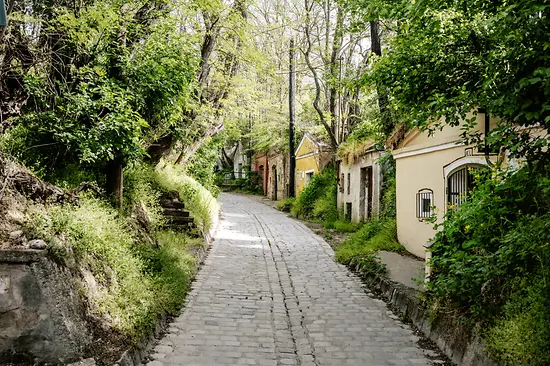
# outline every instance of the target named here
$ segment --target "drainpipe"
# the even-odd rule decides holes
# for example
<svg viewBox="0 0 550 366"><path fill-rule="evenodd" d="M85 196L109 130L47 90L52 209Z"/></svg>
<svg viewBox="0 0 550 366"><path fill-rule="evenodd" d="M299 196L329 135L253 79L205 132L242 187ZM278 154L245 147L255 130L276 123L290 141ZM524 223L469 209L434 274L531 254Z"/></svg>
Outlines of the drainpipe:
<svg viewBox="0 0 550 366"><path fill-rule="evenodd" d="M486 110L485 117L485 155L488 156L489 154L489 145L487 141L487 137L490 131L490 115Z"/></svg>

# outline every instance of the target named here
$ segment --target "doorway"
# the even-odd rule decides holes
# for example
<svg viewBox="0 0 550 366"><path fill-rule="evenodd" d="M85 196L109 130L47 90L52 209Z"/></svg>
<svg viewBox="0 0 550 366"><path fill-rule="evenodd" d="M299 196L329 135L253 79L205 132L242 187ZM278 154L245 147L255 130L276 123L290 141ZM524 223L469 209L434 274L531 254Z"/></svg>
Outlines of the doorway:
<svg viewBox="0 0 550 366"><path fill-rule="evenodd" d="M371 166L361 168L360 173L360 220L363 221L368 220L372 218L372 208L373 186L373 170Z"/></svg>
<svg viewBox="0 0 550 366"><path fill-rule="evenodd" d="M273 187L272 194L272 200L276 201L277 199L278 184L277 175L277 170L276 165L273 165L272 168L272 189Z"/></svg>

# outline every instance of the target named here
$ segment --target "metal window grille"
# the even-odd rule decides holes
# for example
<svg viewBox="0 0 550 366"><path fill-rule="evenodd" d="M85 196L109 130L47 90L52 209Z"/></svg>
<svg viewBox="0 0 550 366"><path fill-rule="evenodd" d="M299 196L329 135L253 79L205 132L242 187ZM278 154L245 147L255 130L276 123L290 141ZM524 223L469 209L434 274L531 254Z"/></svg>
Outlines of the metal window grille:
<svg viewBox="0 0 550 366"><path fill-rule="evenodd" d="M344 178L345 176L343 172L340 177L340 192L343 193L344 191L345 178Z"/></svg>
<svg viewBox="0 0 550 366"><path fill-rule="evenodd" d="M416 214L417 218L421 219L430 218L432 214L433 200L433 191L430 189L421 189L416 195Z"/></svg>
<svg viewBox="0 0 550 366"><path fill-rule="evenodd" d="M449 206L454 207L459 207L466 199L467 194L474 186L474 174L480 169L478 167L467 166L456 171L450 175L447 180L447 202Z"/></svg>
<svg viewBox="0 0 550 366"><path fill-rule="evenodd" d="M347 173L347 194L349 195L351 192L351 174L349 173Z"/></svg>

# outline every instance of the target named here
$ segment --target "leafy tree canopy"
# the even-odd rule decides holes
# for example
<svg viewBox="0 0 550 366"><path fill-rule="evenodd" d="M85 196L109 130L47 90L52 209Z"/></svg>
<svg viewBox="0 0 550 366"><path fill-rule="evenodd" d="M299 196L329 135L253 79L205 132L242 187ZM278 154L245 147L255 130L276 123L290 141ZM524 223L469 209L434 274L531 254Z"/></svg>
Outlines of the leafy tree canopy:
<svg viewBox="0 0 550 366"><path fill-rule="evenodd" d="M490 133L487 140L491 145L508 150L514 157L524 157L529 161L543 163L549 159L547 130L550 123L550 63L548 51L550 40L549 4L531 0L511 2L485 2L474 0L450 1L432 0L414 1L401 1L364 3L355 1L348 4L349 9L366 20L383 19L387 26L396 31L383 57L377 63L373 73L364 74L363 82L379 82L390 92L391 104L405 122L426 129L441 128L445 125L457 125L470 111L484 111L500 119L497 128ZM468 142L481 144L484 140L481 132L474 131L471 122L464 130L463 137ZM536 136L530 135L533 127L542 127L545 131Z"/></svg>

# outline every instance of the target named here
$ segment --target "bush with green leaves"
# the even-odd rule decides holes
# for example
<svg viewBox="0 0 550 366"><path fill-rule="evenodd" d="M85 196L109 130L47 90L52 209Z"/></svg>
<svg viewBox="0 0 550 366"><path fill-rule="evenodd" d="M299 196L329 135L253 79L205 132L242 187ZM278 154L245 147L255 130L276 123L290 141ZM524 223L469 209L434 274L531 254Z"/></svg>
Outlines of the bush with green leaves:
<svg viewBox="0 0 550 366"><path fill-rule="evenodd" d="M488 333L489 346L495 357L512 364L547 365L549 359L550 337L547 331L534 323L544 326L550 323L550 313L547 309L550 291L550 181L548 167L538 171L530 171L527 167L516 172L487 171L478 175L477 187L458 209L450 209L433 240L431 265L432 273L428 291L432 301L451 308L475 322L479 322L490 329Z"/></svg>
<svg viewBox="0 0 550 366"><path fill-rule="evenodd" d="M319 173L314 175L306 186L296 199L291 209L291 214L296 217L310 219L324 220L329 222L337 220L339 216L337 208L337 179L335 170L332 168L326 168Z"/></svg>

